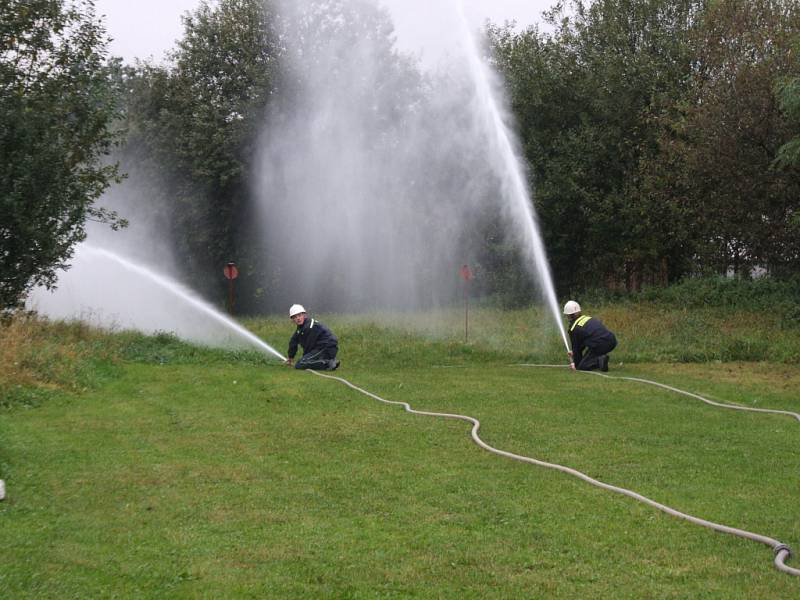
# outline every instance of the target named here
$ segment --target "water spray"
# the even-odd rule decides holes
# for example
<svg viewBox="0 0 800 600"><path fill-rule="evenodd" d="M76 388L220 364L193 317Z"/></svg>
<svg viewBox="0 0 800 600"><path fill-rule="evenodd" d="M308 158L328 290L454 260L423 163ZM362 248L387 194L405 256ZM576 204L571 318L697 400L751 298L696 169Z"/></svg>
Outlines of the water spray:
<svg viewBox="0 0 800 600"><path fill-rule="evenodd" d="M485 109L486 127L501 157L505 172L501 174L504 180L509 182L510 188L505 195L511 203L511 209L521 216L522 224L517 218L513 221L522 228L524 246L538 276L546 302L557 325L568 354L570 349L560 313L544 245L541 239L537 218L528 186L523 176L524 170L515 149L513 133L504 121L499 102L491 85L491 75L488 67L481 58L476 41L468 23L461 0L452 0L458 16L463 37L466 43L466 52L475 91L479 101Z"/></svg>
<svg viewBox="0 0 800 600"><path fill-rule="evenodd" d="M221 313L208 303L196 297L193 293L176 282L167 277L154 272L148 268L133 262L111 251L84 243L80 249L91 254L114 262L129 271L146 278L176 297L190 305L197 310L220 324L233 331L240 337L259 349L284 361L285 357L269 345L230 318Z"/></svg>

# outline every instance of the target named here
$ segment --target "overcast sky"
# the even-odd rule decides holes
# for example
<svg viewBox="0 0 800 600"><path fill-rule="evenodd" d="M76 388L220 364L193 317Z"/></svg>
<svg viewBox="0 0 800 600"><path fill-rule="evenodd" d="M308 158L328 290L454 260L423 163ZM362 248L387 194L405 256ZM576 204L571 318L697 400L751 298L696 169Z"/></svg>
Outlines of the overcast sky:
<svg viewBox="0 0 800 600"><path fill-rule="evenodd" d="M182 33L181 16L187 11L193 10L200 4L199 0L103 0L96 0L97 13L106 16L107 31L112 38L111 53L131 62L136 58L161 60L165 52L174 48L176 39L180 38ZM441 50L431 48L442 40L436 33L436 19L429 19L427 14L419 19L420 7L427 13L434 14L436 5L448 6L452 0L380 0L395 14L398 42L406 49L434 52ZM467 16L476 27L480 26L487 18L498 23L513 20L521 27L540 22L541 13L555 3L555 0L462 0Z"/></svg>

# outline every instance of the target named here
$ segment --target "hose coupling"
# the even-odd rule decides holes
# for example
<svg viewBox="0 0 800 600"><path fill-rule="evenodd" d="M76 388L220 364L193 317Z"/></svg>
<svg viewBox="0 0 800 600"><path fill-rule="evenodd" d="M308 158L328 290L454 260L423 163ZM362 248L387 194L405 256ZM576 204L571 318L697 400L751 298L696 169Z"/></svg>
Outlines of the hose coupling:
<svg viewBox="0 0 800 600"><path fill-rule="evenodd" d="M790 547L786 544L781 543L775 547L774 548L774 554L777 556L780 552L785 550L787 553L787 557L792 557L793 553Z"/></svg>

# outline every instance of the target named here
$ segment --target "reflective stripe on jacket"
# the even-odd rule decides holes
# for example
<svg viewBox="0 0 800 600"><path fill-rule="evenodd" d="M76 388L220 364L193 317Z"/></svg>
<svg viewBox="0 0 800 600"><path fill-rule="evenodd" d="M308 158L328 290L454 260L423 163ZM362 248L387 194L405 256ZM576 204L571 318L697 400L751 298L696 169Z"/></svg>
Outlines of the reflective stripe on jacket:
<svg viewBox="0 0 800 600"><path fill-rule="evenodd" d="M616 339L613 333L605 327L603 323L598 319L587 315L583 315L574 320L569 328L569 332L573 355L573 359L577 364L582 356L585 348L594 349L601 347L612 347L616 346Z"/></svg>

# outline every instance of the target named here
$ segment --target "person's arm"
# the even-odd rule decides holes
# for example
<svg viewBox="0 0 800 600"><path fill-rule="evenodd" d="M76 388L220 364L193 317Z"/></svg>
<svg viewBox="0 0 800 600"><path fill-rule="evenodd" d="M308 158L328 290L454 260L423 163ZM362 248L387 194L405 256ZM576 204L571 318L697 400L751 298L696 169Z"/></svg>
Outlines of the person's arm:
<svg viewBox="0 0 800 600"><path fill-rule="evenodd" d="M578 326L572 331L570 333L570 339L572 347L572 351L571 355L572 361L576 366L579 365L583 357L584 348L582 331Z"/></svg>
<svg viewBox="0 0 800 600"><path fill-rule="evenodd" d="M287 356L287 362L290 366L293 362L293 360L296 355L298 347L298 331L294 331L296 332L291 336L288 349Z"/></svg>

